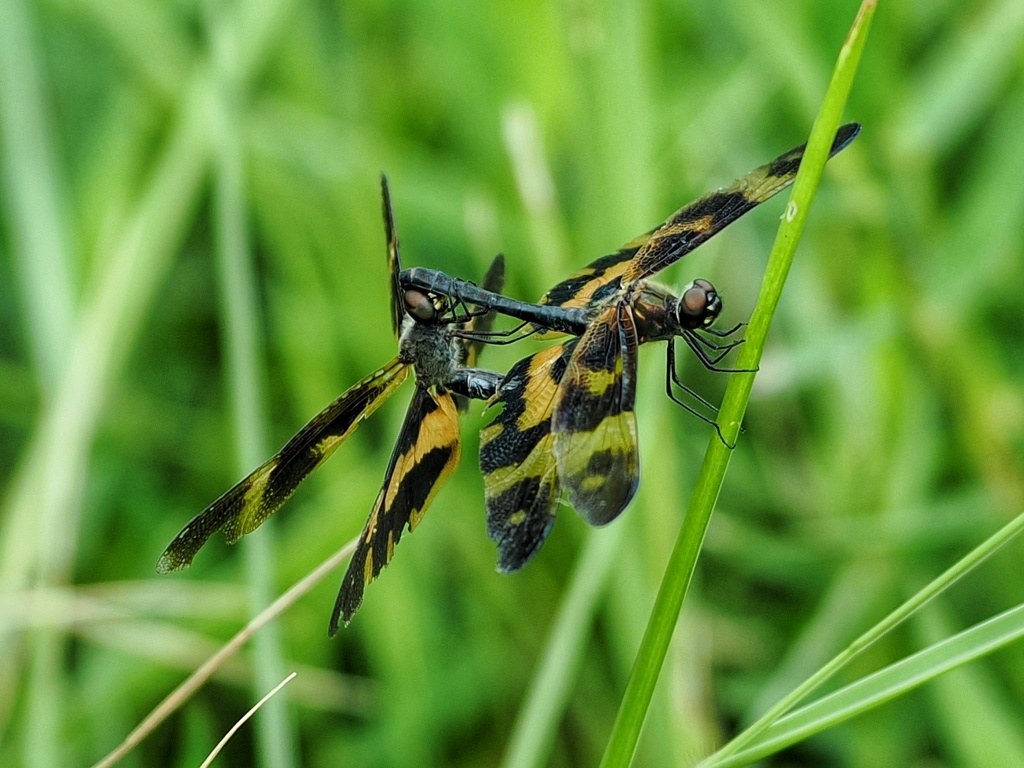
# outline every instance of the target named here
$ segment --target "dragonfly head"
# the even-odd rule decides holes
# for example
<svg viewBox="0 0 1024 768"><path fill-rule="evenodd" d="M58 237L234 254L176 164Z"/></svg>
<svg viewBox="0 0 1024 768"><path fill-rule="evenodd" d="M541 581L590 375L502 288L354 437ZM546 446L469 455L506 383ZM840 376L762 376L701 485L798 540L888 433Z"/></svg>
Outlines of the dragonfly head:
<svg viewBox="0 0 1024 768"><path fill-rule="evenodd" d="M722 310L722 300L713 285L705 279L696 279L687 285L683 290L680 296L677 308L678 321L682 327L693 330L710 327L717 319Z"/></svg>
<svg viewBox="0 0 1024 768"><path fill-rule="evenodd" d="M449 310L449 303L446 297L437 294L424 292L414 289L409 289L404 292L404 300L405 310L416 322L431 324L436 322Z"/></svg>

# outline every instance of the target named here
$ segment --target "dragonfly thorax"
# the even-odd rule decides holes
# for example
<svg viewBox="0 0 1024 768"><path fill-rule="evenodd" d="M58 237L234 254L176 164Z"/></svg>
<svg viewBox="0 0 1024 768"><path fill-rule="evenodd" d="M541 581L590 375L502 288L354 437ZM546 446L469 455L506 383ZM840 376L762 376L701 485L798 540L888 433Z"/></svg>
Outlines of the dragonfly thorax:
<svg viewBox="0 0 1024 768"><path fill-rule="evenodd" d="M695 330L707 329L715 322L722 310L722 300L711 283L703 279L697 279L686 286L678 295L664 286L651 282L646 283L637 293L627 299L635 320L638 339L640 343L671 339Z"/></svg>
<svg viewBox="0 0 1024 768"><path fill-rule="evenodd" d="M444 385L450 380L458 366L462 363L460 349L445 324L417 320L416 315L406 314L402 327L399 340L400 359L414 367L418 383L425 387Z"/></svg>

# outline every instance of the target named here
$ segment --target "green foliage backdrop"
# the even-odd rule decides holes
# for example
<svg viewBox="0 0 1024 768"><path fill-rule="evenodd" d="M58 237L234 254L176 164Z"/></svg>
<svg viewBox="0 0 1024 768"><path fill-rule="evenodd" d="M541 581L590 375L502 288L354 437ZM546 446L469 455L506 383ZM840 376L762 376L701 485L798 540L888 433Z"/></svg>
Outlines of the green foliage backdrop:
<svg viewBox="0 0 1024 768"><path fill-rule="evenodd" d="M361 530L376 493L410 390L382 408L251 542L231 549L214 540L185 575L156 577L154 561L177 530L340 392L392 355L377 174L389 173L405 260L478 279L496 251L508 256L508 294L531 300L573 269L625 242L686 202L805 140L855 3L620 4L600 1L487 3L93 0L4 0L0 23L0 765L88 765L110 751L174 687L263 605ZM862 136L827 167L757 380L745 425L636 757L637 766L690 765L1024 507L1023 254L1024 10L1018 0L881 4L845 117L864 123ZM567 508L539 557L514 577L495 573L475 459L479 406L466 421L463 463L415 534L405 538L351 626L330 642L325 633L340 571L291 608L254 651L245 650L121 764L197 766L225 731L286 671L299 671L269 714L245 725L221 756L220 765L387 766L594 765L600 757L709 432L663 397L664 354L646 348L640 359L641 491L626 515L607 530L591 531ZM789 750L772 765L986 765L993 755L1024 755L1024 660L1017 649L998 653ZM1022 544L1017 542L860 658L838 683L850 681L1023 600ZM727 324L744 320L753 304L782 203L770 202L662 276L671 283L707 276L724 293ZM537 670L548 716L510 739ZM537 345L488 349L482 363L504 369ZM724 382L687 362L693 387L716 402ZM542 658L563 651L564 697Z"/></svg>

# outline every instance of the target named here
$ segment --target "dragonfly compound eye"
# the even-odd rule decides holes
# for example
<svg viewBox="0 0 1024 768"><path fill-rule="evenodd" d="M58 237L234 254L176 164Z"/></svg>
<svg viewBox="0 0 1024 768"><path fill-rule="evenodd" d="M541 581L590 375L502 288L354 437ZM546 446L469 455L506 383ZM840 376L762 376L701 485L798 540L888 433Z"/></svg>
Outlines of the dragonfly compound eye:
<svg viewBox="0 0 1024 768"><path fill-rule="evenodd" d="M680 323L686 327L697 328L707 328L713 324L722 310L722 300L712 284L704 279L697 279L685 287L680 298L678 310Z"/></svg>

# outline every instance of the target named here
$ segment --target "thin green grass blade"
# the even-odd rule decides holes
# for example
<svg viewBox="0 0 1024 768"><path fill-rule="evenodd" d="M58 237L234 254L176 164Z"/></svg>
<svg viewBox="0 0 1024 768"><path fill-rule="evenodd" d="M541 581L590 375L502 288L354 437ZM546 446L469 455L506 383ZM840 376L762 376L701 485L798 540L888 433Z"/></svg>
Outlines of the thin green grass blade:
<svg viewBox="0 0 1024 768"><path fill-rule="evenodd" d="M125 68L130 70L170 103L179 102L183 97L183 89L189 80L181 78L197 61L196 52L190 33L180 11L173 4L156 2L138 2L134 0L56 0L62 12L81 17L100 34L110 48L117 51Z"/></svg>
<svg viewBox="0 0 1024 768"><path fill-rule="evenodd" d="M969 29L951 37L947 44L934 47L934 53L921 63L912 77L917 81L907 92L914 95L902 102L893 136L898 137L896 151L929 157L947 151L964 138L992 106L1005 82L1019 66L1020 39L1024 28L1024 5L1014 0L1002 0L977 9Z"/></svg>
<svg viewBox="0 0 1024 768"><path fill-rule="evenodd" d="M548 764L549 753L590 635L588 631L599 599L602 595L623 539L624 528L620 526L598 534L592 533L575 569L572 581L561 606L544 655L540 663L514 727L502 765L506 768L527 768Z"/></svg>
<svg viewBox="0 0 1024 768"><path fill-rule="evenodd" d="M1003 685L1005 681L1014 675L997 664L972 664L949 672L938 678L923 693L938 717L937 741L947 746L950 764L981 766L988 764L993 755L998 755L1005 765L1024 765L1024 731L1018 698L1011 687ZM950 637L957 628L954 611L949 601L933 603L912 622L912 635L918 647L925 647Z"/></svg>
<svg viewBox="0 0 1024 768"><path fill-rule="evenodd" d="M73 331L74 302L73 297L72 251L58 163L45 96L48 90L42 81L40 56L32 42L36 36L31 17L36 8L23 0L11 0L0 5L0 151L2 155L4 202L14 245L12 252L26 312L25 329L28 335L40 387L48 396L53 394Z"/></svg>
<svg viewBox="0 0 1024 768"><path fill-rule="evenodd" d="M19 467L4 495L0 541L0 592L14 593L32 583L63 584L69 577L77 545L83 499L81 491L97 424L116 374L138 332L153 293L170 264L175 247L183 235L185 218L194 206L208 155L196 100L189 99L166 146L155 161L151 178L111 250L85 291L63 373L26 446ZM0 680L8 690L16 690L26 669L37 668L18 653L16 636L0 636ZM39 645L39 653L49 653L47 646ZM10 713L0 708L0 721Z"/></svg>
<svg viewBox="0 0 1024 768"><path fill-rule="evenodd" d="M751 745L762 742L785 714L860 653L927 603L957 582L1005 544L1024 530L1024 513L1022 513L965 556L860 637L743 732L704 763L707 767L732 764L724 759L748 750Z"/></svg>
<svg viewBox="0 0 1024 768"><path fill-rule="evenodd" d="M268 455L263 374L259 360L262 346L256 287L246 216L246 204L243 135L240 125L240 89L231 55L236 42L230 18L223 9L210 20L217 83L211 123L214 154L214 204L222 320L225 331L227 370L240 476L249 471ZM259 764L271 768L288 768L294 764L294 740L288 720L287 696L279 696L264 704L254 723L262 749L257 750ZM268 521L260 535L246 538L243 544L251 610L255 616L273 600L274 559ZM260 692L272 687L285 673L278 625L269 623L253 640L255 669L254 690Z"/></svg>
<svg viewBox="0 0 1024 768"><path fill-rule="evenodd" d="M760 740L747 749L733 754L730 758L708 764L723 768L746 765L888 701L957 667L1007 646L1024 636L1024 606L1023 604L942 641L839 690L783 718L767 729Z"/></svg>
<svg viewBox="0 0 1024 768"><path fill-rule="evenodd" d="M715 434L710 441L684 523L671 556L601 764L605 768L628 765L635 751L641 730L714 506L723 483L731 452ZM875 7L874 0L865 0L842 49L830 84L812 129L804 159L794 185L792 194L770 256L765 279L746 334L746 343L737 367L756 370L763 350L769 326L784 284L854 78ZM732 442L736 439L752 386L754 373L732 376L720 410L719 424L726 440Z"/></svg>
<svg viewBox="0 0 1024 768"><path fill-rule="evenodd" d="M53 139L46 96L48 92L32 17L36 9L31 3L13 0L0 5L0 167L3 171L3 213L12 236L12 263L21 291L25 317L23 324L34 363L37 386L45 399L54 396L73 332L74 305L71 246L57 160L59 153ZM55 766L61 762L59 744L52 738L65 714L66 682L61 676L63 637L51 629L38 629L28 635L27 701L22 758L25 766ZM39 579L43 584L66 580L66 570L49 568ZM0 733L10 713L9 704L0 706ZM35 546L24 547L24 539L17 541L19 547L31 551ZM4 674L0 688L9 682Z"/></svg>

